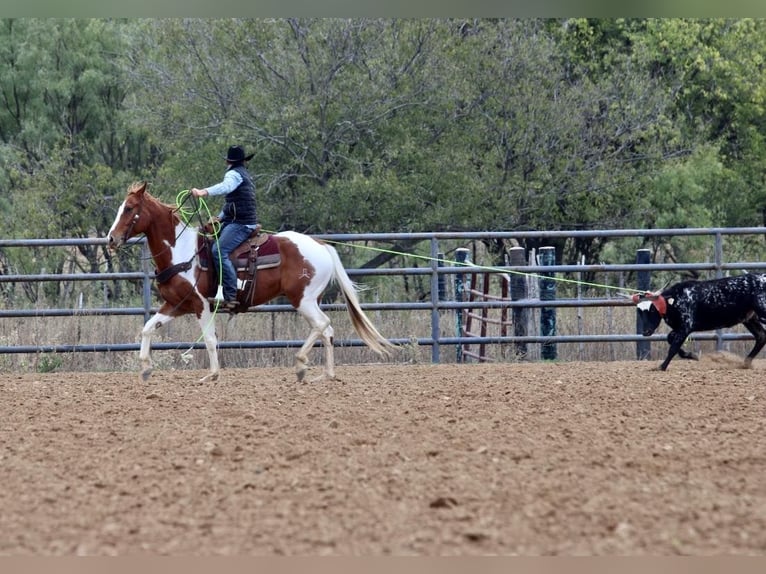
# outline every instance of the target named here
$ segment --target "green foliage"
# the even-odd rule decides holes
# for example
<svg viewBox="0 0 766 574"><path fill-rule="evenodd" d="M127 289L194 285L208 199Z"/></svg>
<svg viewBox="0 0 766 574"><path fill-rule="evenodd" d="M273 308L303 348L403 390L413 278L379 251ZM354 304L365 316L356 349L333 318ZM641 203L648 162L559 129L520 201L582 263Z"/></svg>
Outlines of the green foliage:
<svg viewBox="0 0 766 574"><path fill-rule="evenodd" d="M766 50L766 21L752 19L730 20L724 19L700 20L650 19L645 41L648 53L653 56L653 66L665 76L673 78L671 85L676 89L677 125L702 145L711 144L719 148L719 160L726 169L724 182L727 187L725 191L713 188L709 199L721 200L715 207L721 217L719 225L736 226L761 224L766 191L764 187L764 153L766 149L766 79L762 72Z"/></svg>
<svg viewBox="0 0 766 574"><path fill-rule="evenodd" d="M766 21L749 19L148 19L144 20L0 19L0 216L7 234L15 237L104 236L130 181L148 179L154 194L171 203L180 190L218 182L225 166L220 156L235 142L256 153L250 167L256 179L260 219L268 230L292 228L308 232L547 229L758 225L766 212L766 80L762 72L766 50ZM12 269L116 268L138 264L132 257L119 262L104 250L84 249L77 256L36 252L0 254ZM559 240L560 260L615 258L619 255L609 241L595 238L577 241ZM489 246L500 259L504 246Z"/></svg>
<svg viewBox="0 0 766 574"><path fill-rule="evenodd" d="M48 373L53 372L60 368L62 364L62 359L58 355L52 354L44 354L39 357L37 365L37 372L42 373Z"/></svg>
<svg viewBox="0 0 766 574"><path fill-rule="evenodd" d="M124 193L126 182L148 168L141 158L148 158L146 139L140 130L125 123L123 108L128 92L120 59L128 26L113 20L21 19L0 21L0 53L3 57L0 84L0 200L4 207L1 215L3 227L11 237L75 237L103 236L111 224L116 206L109 202L110 198ZM42 269L58 274L70 266L82 266L83 259L90 270L98 270L101 259L98 248L82 247L79 255L18 250L9 256L15 269ZM40 294L34 289L25 289L27 296L34 302Z"/></svg>
<svg viewBox="0 0 766 574"><path fill-rule="evenodd" d="M722 227L727 217L726 201L736 201L736 195L731 193L732 174L723 165L717 147L711 145L700 147L687 158L668 164L652 177L652 185L655 192L651 198L649 212L646 218L648 226L655 228Z"/></svg>

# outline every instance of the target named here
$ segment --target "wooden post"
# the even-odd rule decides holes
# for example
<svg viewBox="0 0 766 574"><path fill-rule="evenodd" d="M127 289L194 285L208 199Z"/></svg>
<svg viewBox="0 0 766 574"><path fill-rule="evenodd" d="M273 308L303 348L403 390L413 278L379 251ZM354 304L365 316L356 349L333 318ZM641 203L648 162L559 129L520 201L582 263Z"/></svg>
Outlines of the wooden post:
<svg viewBox="0 0 766 574"><path fill-rule="evenodd" d="M484 338L487 336L487 332L489 315L489 307L483 307L481 311L481 318L480 337ZM489 300L488 296L490 292L491 280L491 273L485 272L483 275L483 301L485 302ZM479 361L483 363L486 359L486 343L482 342L479 346Z"/></svg>
<svg viewBox="0 0 766 574"><path fill-rule="evenodd" d="M651 275L651 271L639 270L637 273L637 289L642 292L650 291ZM646 360L650 359L651 343L649 340L641 340L636 342L636 355L638 360ZM650 264L650 249L638 249L636 253L636 264ZM636 308L636 334L642 334L643 328L641 315Z"/></svg>
<svg viewBox="0 0 766 574"><path fill-rule="evenodd" d="M541 336L548 337L556 335L556 311L555 307L542 307L540 316ZM542 272L543 277L539 280L540 298L543 301L551 301L556 299L556 282L553 278L555 274L548 272ZM555 247L540 247L540 265L545 266L551 266L555 264ZM543 342L541 349L541 357L545 360L555 360L557 356L557 347L556 343L550 342Z"/></svg>
<svg viewBox="0 0 766 574"><path fill-rule="evenodd" d="M510 296L512 301L520 301L528 297L526 276L520 273L515 272L511 274L510 285ZM527 332L528 310L524 307L513 307L512 312L512 319L515 337L527 337ZM514 247L510 249L510 265L514 267L527 266L526 250L522 247ZM514 350L517 357L524 360L527 356L527 346L526 342L516 342L514 345Z"/></svg>

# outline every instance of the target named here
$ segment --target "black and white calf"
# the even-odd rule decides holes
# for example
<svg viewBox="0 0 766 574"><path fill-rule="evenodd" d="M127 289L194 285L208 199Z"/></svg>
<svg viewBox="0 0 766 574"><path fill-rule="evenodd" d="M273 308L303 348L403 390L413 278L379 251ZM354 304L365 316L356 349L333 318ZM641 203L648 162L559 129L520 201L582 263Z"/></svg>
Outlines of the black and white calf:
<svg viewBox="0 0 766 574"><path fill-rule="evenodd" d="M755 338L755 345L745 360L744 368L750 368L753 359L766 344L766 330L763 324L766 320L766 275L746 274L740 276L701 281L686 281L678 283L660 292L633 295L632 299L637 304L643 335L650 336L658 327L663 319L672 330L667 337L670 348L667 356L659 367L663 372L676 354L686 359L697 359L695 355L682 349L683 343L692 332L713 330L743 324Z"/></svg>

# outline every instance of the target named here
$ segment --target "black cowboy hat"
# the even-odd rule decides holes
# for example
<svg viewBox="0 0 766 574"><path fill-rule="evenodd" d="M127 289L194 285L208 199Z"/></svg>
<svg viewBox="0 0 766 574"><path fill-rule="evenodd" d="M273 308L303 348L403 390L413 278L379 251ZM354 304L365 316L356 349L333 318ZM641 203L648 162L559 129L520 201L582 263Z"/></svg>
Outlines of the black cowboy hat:
<svg viewBox="0 0 766 574"><path fill-rule="evenodd" d="M254 153L246 156L243 147L236 145L234 145L229 147L227 154L224 158L229 162L235 163L244 161L248 161L254 157Z"/></svg>

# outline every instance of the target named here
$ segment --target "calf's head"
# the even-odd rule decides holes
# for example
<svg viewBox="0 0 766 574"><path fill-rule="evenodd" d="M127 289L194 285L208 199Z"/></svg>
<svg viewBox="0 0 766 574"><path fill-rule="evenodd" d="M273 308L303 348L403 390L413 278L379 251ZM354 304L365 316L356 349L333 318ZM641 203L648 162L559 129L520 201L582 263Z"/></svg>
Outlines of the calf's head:
<svg viewBox="0 0 766 574"><path fill-rule="evenodd" d="M663 296L659 293L648 293L635 294L631 297L633 301L637 306L639 326L642 334L645 336L651 336L659 326L666 313L667 308L667 304Z"/></svg>

